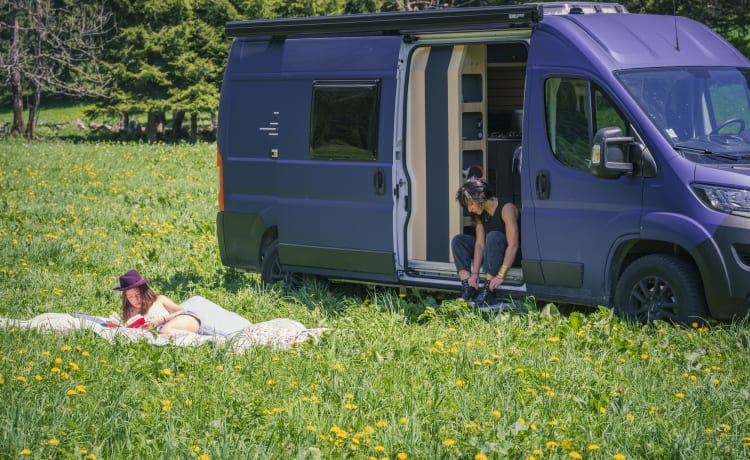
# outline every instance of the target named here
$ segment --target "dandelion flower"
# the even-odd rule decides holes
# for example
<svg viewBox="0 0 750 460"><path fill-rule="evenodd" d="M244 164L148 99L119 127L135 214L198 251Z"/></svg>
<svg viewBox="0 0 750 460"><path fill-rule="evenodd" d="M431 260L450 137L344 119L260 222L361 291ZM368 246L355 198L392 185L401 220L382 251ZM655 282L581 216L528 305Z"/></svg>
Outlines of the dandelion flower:
<svg viewBox="0 0 750 460"><path fill-rule="evenodd" d="M25 448L26 449L22 449L19 453L21 455L29 455L33 452L29 449Z"/></svg>
<svg viewBox="0 0 750 460"><path fill-rule="evenodd" d="M59 445L60 442L59 439L55 438L51 438L47 443L50 445Z"/></svg>
<svg viewBox="0 0 750 460"><path fill-rule="evenodd" d="M376 426L380 428L384 428L388 426L387 422L383 420L379 420L376 424Z"/></svg>
<svg viewBox="0 0 750 460"><path fill-rule="evenodd" d="M626 458L626 456L624 454L620 453L615 453L613 457L614 460L625 460Z"/></svg>
<svg viewBox="0 0 750 460"><path fill-rule="evenodd" d="M201 454L198 458L198 460L211 460L210 456L207 454Z"/></svg>
<svg viewBox="0 0 750 460"><path fill-rule="evenodd" d="M552 450L556 448L557 448L558 444L557 442L553 441L548 441L545 445L548 450Z"/></svg>
<svg viewBox="0 0 750 460"><path fill-rule="evenodd" d="M572 451L569 453L569 457L573 459L582 459L582 455L576 451Z"/></svg>
<svg viewBox="0 0 750 460"><path fill-rule="evenodd" d="M408 422L408 418L404 416L404 417L399 418L399 422L402 423L406 423Z"/></svg>
<svg viewBox="0 0 750 460"><path fill-rule="evenodd" d="M163 368L165 369L162 369L162 373L166 376L171 376L172 374L172 373L171 369L167 368Z"/></svg>
<svg viewBox="0 0 750 460"><path fill-rule="evenodd" d="M407 454L403 452L399 452L396 457L397 457L398 460L405 460L409 457L408 456Z"/></svg>
<svg viewBox="0 0 750 460"><path fill-rule="evenodd" d="M461 387L465 385L465 381L460 379L459 379L455 382L456 386Z"/></svg>
<svg viewBox="0 0 750 460"><path fill-rule="evenodd" d="M474 457L474 460L487 460L488 458L485 454L481 453L477 453Z"/></svg>
<svg viewBox="0 0 750 460"><path fill-rule="evenodd" d="M600 414L606 414L607 412L607 411L606 407L600 407L599 410Z"/></svg>
<svg viewBox="0 0 750 460"><path fill-rule="evenodd" d="M443 445L444 445L447 447L451 447L455 445L456 441L452 439L446 439L443 441Z"/></svg>
<svg viewBox="0 0 750 460"><path fill-rule="evenodd" d="M685 394L681 392L679 392L675 394L675 398L676 397L679 399L683 399L685 398Z"/></svg>
<svg viewBox="0 0 750 460"><path fill-rule="evenodd" d="M596 444L591 444L588 446L588 450L591 451L595 451L599 449L599 446Z"/></svg>
<svg viewBox="0 0 750 460"><path fill-rule="evenodd" d="M376 445L374 449L375 449L376 452L381 452L381 453L385 451L385 447L381 445Z"/></svg>

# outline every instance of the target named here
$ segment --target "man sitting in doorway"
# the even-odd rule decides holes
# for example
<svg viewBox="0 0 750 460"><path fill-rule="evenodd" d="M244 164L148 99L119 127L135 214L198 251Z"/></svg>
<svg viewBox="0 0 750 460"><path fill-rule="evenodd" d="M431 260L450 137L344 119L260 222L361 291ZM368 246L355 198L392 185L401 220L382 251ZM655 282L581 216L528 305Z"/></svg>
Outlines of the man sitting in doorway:
<svg viewBox="0 0 750 460"><path fill-rule="evenodd" d="M520 212L514 203L499 200L485 182L479 178L469 177L457 191L456 198L462 207L467 209L474 219L475 235L459 234L453 237L451 249L462 287L460 300L468 301L470 305L482 308L491 308L498 303L494 293L495 289L502 284L509 268L514 262L519 249L519 220ZM480 286L480 266L485 270L485 283Z"/></svg>

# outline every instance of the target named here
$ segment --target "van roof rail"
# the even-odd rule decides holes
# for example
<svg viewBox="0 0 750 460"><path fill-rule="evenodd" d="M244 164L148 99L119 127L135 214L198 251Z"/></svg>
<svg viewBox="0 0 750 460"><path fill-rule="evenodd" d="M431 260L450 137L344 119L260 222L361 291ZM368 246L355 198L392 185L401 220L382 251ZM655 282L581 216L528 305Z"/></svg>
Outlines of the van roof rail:
<svg viewBox="0 0 750 460"><path fill-rule="evenodd" d="M306 35L329 35L359 33L402 34L419 31L436 31L497 28L501 24L503 28L514 27L529 27L543 19L543 6L539 2L529 4L482 7L449 8L412 11L403 11L325 16L233 21L225 23L225 32L228 37L256 37L260 36L279 37Z"/></svg>

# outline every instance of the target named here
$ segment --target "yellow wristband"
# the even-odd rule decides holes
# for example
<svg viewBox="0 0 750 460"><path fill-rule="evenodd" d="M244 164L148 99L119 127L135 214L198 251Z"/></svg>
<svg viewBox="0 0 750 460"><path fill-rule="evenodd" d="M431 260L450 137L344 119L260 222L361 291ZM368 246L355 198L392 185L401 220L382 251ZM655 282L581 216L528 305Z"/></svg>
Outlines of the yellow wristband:
<svg viewBox="0 0 750 460"><path fill-rule="evenodd" d="M497 275L498 278L504 279L506 275L509 268L507 265L502 265Z"/></svg>

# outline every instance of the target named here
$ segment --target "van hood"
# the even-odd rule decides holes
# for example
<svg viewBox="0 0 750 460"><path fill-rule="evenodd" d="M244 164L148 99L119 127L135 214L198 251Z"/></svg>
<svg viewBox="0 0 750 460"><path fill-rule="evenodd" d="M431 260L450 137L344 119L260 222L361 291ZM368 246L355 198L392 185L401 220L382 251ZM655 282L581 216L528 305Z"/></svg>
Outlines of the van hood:
<svg viewBox="0 0 750 460"><path fill-rule="evenodd" d="M728 165L702 165L700 164L695 166L695 173L694 178L696 182L746 189L750 189L750 164Z"/></svg>

